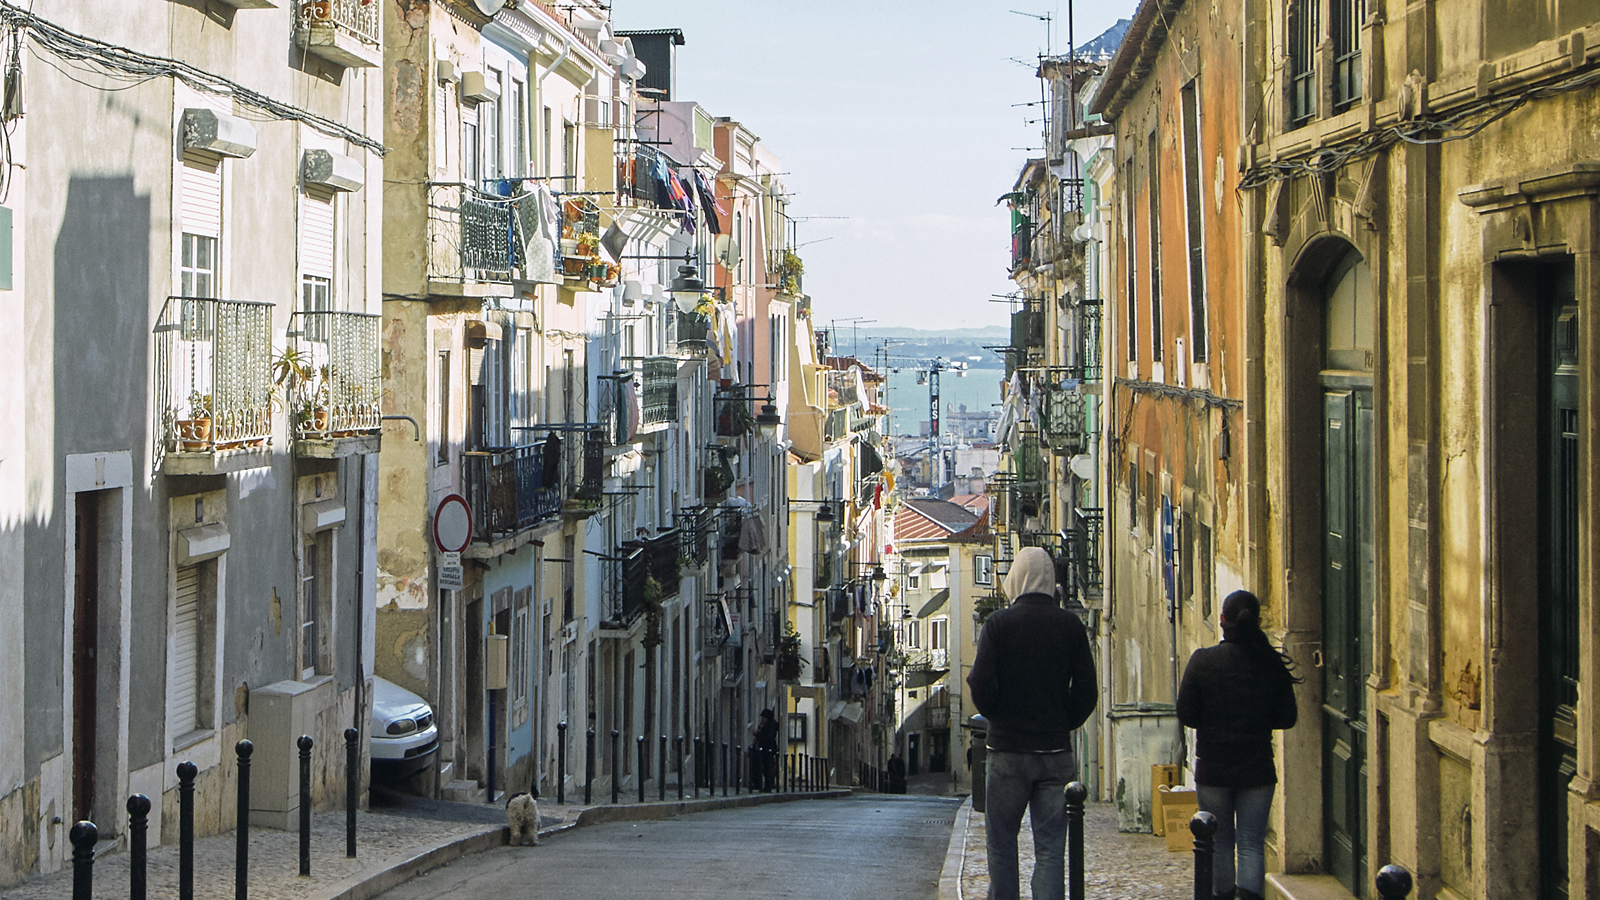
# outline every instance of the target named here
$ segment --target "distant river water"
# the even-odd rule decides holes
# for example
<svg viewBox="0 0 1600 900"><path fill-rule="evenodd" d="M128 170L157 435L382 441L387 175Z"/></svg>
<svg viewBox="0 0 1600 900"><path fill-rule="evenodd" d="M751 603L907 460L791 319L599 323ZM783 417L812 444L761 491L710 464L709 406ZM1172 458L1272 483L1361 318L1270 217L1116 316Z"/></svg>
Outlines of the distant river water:
<svg viewBox="0 0 1600 900"><path fill-rule="evenodd" d="M941 406L948 412L965 404L969 412L998 411L1001 397L1000 387L1005 371L999 368L967 369L963 378L950 371L942 372L940 379ZM923 424L928 421L929 385L917 383L917 373L908 369L889 372L888 403L892 411L890 430L893 435L921 435Z"/></svg>

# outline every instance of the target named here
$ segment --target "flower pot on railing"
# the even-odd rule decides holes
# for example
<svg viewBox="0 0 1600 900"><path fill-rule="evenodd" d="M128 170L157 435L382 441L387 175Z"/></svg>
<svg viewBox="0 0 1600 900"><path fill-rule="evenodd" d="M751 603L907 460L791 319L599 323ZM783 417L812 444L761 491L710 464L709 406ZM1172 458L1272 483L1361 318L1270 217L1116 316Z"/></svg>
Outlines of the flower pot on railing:
<svg viewBox="0 0 1600 900"><path fill-rule="evenodd" d="M181 449L185 451L200 451L206 449L210 444L212 428L212 420L208 417L177 420L176 425Z"/></svg>

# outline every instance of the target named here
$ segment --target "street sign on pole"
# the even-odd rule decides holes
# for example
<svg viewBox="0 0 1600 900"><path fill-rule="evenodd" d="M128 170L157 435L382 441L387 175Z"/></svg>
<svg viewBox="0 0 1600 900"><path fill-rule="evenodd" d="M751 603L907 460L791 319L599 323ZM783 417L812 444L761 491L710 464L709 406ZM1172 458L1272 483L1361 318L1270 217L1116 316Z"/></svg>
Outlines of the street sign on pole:
<svg viewBox="0 0 1600 900"><path fill-rule="evenodd" d="M437 585L440 589L459 590L464 589L464 569L461 562L461 554L457 552L445 552L441 551L438 555Z"/></svg>
<svg viewBox="0 0 1600 900"><path fill-rule="evenodd" d="M470 541L472 528L472 518L470 509L465 499L457 494L450 494L441 500L436 510L433 523L433 532L436 544L440 551L458 553L466 548Z"/></svg>

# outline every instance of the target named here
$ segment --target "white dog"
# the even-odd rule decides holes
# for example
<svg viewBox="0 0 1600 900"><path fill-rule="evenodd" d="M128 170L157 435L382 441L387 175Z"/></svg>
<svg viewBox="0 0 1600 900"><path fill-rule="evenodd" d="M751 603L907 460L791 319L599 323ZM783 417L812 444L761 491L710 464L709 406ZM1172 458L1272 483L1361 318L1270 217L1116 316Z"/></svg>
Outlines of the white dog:
<svg viewBox="0 0 1600 900"><path fill-rule="evenodd" d="M537 800L528 793L517 793L507 800L507 816L510 833L509 843L514 846L539 846L539 834L540 818Z"/></svg>

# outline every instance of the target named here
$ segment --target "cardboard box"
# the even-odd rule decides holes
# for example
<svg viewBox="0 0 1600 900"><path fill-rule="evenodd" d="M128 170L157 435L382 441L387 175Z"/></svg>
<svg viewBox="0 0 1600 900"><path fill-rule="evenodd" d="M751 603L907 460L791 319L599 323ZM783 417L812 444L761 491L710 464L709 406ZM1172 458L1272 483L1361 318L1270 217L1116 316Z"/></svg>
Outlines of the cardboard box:
<svg viewBox="0 0 1600 900"><path fill-rule="evenodd" d="M1162 797L1160 792L1164 788L1176 786L1181 782L1181 767L1177 765L1151 765L1151 819L1152 833L1158 836L1164 835L1164 822L1162 810Z"/></svg>
<svg viewBox="0 0 1600 900"><path fill-rule="evenodd" d="M1163 785L1158 792L1161 799L1160 813L1168 851L1180 851L1193 849L1193 837L1188 827L1189 821L1197 810L1197 793L1192 789L1172 788Z"/></svg>

